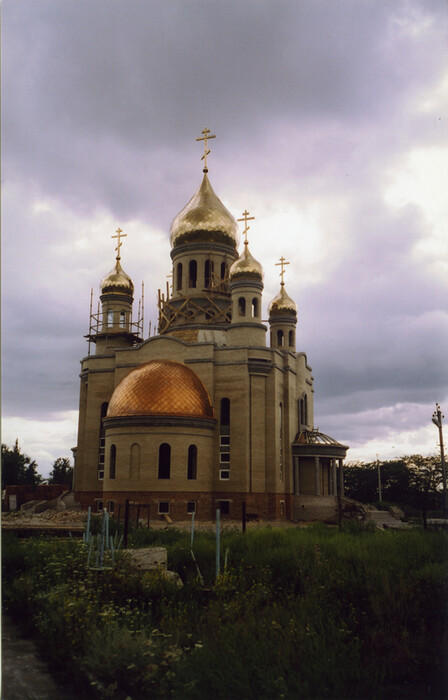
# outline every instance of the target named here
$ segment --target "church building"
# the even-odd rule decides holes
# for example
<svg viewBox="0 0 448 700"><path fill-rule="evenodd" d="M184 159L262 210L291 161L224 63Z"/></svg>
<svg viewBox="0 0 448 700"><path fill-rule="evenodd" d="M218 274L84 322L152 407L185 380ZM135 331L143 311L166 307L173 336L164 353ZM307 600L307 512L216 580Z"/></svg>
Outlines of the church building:
<svg viewBox="0 0 448 700"><path fill-rule="evenodd" d="M209 182L207 165L209 130L204 128L200 141L204 141L203 179L196 193L171 223L172 284L158 296L158 334L143 338L143 296L139 306L136 322L133 316L134 284L121 265L122 230L118 228L115 267L102 279L97 313L90 311L89 354L81 361L78 442L75 453L74 497L85 507L114 512L127 501L150 505L151 515L176 521L188 520L193 512L198 520L213 520L218 507L225 518L240 519L244 503L248 515L267 520L306 520L331 518L337 509L337 497L343 495L343 460L348 448L314 428L313 377L305 352L296 350L297 304L287 293L284 280L286 260L280 259L280 288L268 307L268 321L262 321L263 268L250 252L247 236L251 218L246 210L239 220L245 228L241 254L238 222L218 198Z"/></svg>

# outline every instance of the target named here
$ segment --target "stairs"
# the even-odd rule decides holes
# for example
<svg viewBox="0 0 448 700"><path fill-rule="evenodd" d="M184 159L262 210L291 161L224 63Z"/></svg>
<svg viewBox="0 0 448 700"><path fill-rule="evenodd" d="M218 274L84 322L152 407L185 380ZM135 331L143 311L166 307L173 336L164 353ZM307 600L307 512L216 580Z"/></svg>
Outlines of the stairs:
<svg viewBox="0 0 448 700"><path fill-rule="evenodd" d="M409 525L397 519L388 511L383 511L375 509L373 506L365 506L366 516L366 520L369 521L374 522L376 527L380 529L405 529L409 528Z"/></svg>

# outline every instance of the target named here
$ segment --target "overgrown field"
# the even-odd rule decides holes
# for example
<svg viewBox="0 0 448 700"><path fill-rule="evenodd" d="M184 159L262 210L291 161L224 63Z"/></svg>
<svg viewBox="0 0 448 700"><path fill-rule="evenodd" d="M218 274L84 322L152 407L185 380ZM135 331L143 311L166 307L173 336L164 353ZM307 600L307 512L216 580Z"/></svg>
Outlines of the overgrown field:
<svg viewBox="0 0 448 700"><path fill-rule="evenodd" d="M303 529L261 529L223 534L222 563L227 558L227 568L215 584L215 543L213 534L196 533L193 550L206 585L201 585L190 551L189 534L176 531L138 530L133 536L135 545L167 546L170 569L179 573L185 585L179 589L159 574L133 571L123 553L113 570L88 570L85 544L49 538L21 540L7 534L3 538L3 600L6 611L22 624L27 634L34 636L53 665L78 684L80 697L110 697L118 700L147 698L263 700L282 698L342 698L428 698L435 700L447 697L446 672L448 579L447 574L447 534L421 531L383 532L353 526L342 532L321 525Z"/></svg>

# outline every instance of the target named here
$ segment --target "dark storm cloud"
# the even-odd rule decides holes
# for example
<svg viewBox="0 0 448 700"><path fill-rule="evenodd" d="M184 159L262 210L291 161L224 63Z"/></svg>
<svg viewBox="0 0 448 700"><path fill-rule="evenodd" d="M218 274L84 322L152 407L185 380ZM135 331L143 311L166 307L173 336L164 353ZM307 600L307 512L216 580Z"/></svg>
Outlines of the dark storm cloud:
<svg viewBox="0 0 448 700"><path fill-rule="evenodd" d="M147 314L155 321L155 289L164 286L170 263L168 237L169 223L200 183L200 145L193 141L205 125L214 130L211 182L221 198L242 209L258 201L266 216L292 206L305 215L313 205L320 211L321 246L331 252L318 259L315 271L304 263L308 231L273 230L267 242L255 240L251 250L269 271L277 257L286 253L292 261L287 291L299 301L299 349L305 349L316 376L316 412L334 429L356 441L386 431L390 419L400 428L408 411L392 409L399 403L424 406L447 381L444 357L447 341L447 287L414 252L432 227L418 204L394 208L386 203L384 193L404 167L410 150L446 144L446 110L420 108L423 101L436 98L446 60L446 5L443 1L360 0L264 1L224 2L215 0L169 1L6 0L3 4L3 175L5 186L3 224L3 401L8 414L37 417L44 412L77 409L79 359L88 349L81 335L87 332L89 291L113 265L113 251L108 237L117 226L139 225L146 232L126 240L125 266L136 284L145 279ZM265 303L277 292L278 280L266 274ZM257 245L269 253L261 259Z"/></svg>

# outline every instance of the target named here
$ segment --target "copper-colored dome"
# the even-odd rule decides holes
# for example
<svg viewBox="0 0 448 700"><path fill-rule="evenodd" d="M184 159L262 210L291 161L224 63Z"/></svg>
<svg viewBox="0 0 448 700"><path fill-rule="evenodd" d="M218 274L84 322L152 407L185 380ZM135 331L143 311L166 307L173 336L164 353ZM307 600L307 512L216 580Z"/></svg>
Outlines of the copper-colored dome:
<svg viewBox="0 0 448 700"><path fill-rule="evenodd" d="M263 280L263 270L261 265L251 254L246 243L244 249L240 257L232 265L229 272L229 279L232 280L240 278L254 278L259 280Z"/></svg>
<svg viewBox="0 0 448 700"><path fill-rule="evenodd" d="M103 278L100 285L101 294L112 293L128 294L132 296L134 291L134 285L130 277L122 269L119 258L117 258L115 268Z"/></svg>
<svg viewBox="0 0 448 700"><path fill-rule="evenodd" d="M206 173L199 189L173 221L171 225L171 244L172 248L185 243L200 242L216 242L237 247L239 240L239 234L236 220L222 203L213 190Z"/></svg>
<svg viewBox="0 0 448 700"><path fill-rule="evenodd" d="M298 308L296 302L290 298L286 292L283 284L282 284L279 292L270 303L268 307L268 313L270 317L274 316L293 315L297 316Z"/></svg>
<svg viewBox="0 0 448 700"><path fill-rule="evenodd" d="M169 360L153 360L131 370L116 387L109 404L107 417L114 417L140 415L173 416L195 418L214 418L213 408L207 391L199 377L187 366L181 363Z"/></svg>

